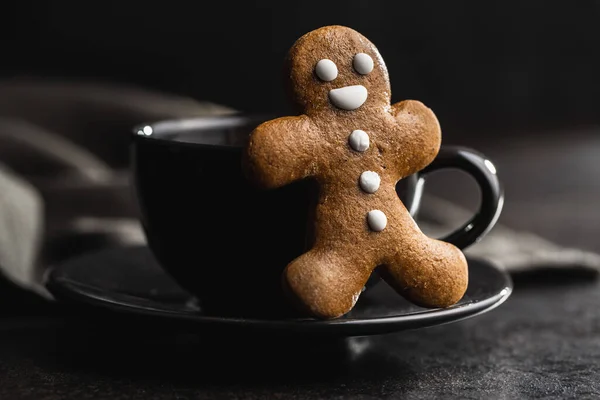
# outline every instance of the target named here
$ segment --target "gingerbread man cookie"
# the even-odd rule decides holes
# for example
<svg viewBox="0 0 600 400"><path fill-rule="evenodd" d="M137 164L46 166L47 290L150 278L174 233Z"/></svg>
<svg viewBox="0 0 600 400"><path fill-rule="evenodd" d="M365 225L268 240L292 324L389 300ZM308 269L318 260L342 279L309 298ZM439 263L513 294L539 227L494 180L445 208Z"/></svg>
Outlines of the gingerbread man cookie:
<svg viewBox="0 0 600 400"><path fill-rule="evenodd" d="M301 111L300 115L279 118L262 123L251 133L244 157L244 167L248 177L263 188L278 188L297 180L309 178L317 181L319 191L312 224L314 236L311 249L288 264L283 273L283 286L301 308L316 318L337 318L352 310L374 268L401 295L418 305L426 307L447 307L459 301L465 293L468 281L467 262L462 252L451 244L429 238L422 233L399 198L395 189L398 181L424 168L434 160L441 145L441 130L435 114L420 102L409 100L390 105L391 91L387 68L376 47L358 32L344 26L327 26L305 34L291 48L287 61L287 71L293 99Z"/></svg>

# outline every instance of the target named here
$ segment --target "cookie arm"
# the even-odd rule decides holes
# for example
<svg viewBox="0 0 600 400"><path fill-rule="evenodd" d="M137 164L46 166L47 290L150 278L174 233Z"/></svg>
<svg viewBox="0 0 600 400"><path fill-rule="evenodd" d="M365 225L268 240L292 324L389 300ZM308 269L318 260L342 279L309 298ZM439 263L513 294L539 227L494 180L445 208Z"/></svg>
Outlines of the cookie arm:
<svg viewBox="0 0 600 400"><path fill-rule="evenodd" d="M395 143L396 150L402 153L404 157L404 161L398 170L400 177L405 177L421 170L431 163L437 155L441 144L441 129L438 120L433 111L420 102L413 100L406 100L392 105L392 114L395 119L399 129L399 140Z"/></svg>
<svg viewBox="0 0 600 400"><path fill-rule="evenodd" d="M314 152L318 133L308 117L304 116L296 117L282 117L262 123L252 131L243 159L243 166L247 177L256 184L264 188L277 188L315 174L317 165L316 158L318 152Z"/></svg>

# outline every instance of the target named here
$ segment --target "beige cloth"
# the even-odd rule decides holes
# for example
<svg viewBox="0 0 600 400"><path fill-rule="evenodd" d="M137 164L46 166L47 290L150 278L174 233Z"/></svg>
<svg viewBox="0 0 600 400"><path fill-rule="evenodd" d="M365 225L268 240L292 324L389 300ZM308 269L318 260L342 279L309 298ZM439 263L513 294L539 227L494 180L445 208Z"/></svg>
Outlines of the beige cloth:
<svg viewBox="0 0 600 400"><path fill-rule="evenodd" d="M11 283L45 297L51 298L43 287L43 277L49 266L85 252L106 247L146 243L137 219L137 209L130 195L128 174L129 134L132 127L139 124L167 118L187 118L197 116L232 113L231 109L206 102L119 85L95 84L87 82L56 82L28 80L13 80L0 83L0 274ZM600 271L600 255L573 249L566 249L526 232L516 232L504 226L497 226L487 237L467 250L467 254L489 259L512 272L555 269ZM420 223L426 232L434 235L453 227L466 218L465 210L439 198L426 197L421 212Z"/></svg>

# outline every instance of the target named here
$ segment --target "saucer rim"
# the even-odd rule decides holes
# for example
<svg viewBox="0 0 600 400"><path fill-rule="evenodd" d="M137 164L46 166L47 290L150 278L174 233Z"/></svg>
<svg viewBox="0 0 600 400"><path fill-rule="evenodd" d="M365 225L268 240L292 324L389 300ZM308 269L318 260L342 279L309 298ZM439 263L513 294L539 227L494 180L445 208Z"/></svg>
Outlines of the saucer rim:
<svg viewBox="0 0 600 400"><path fill-rule="evenodd" d="M103 296L90 293L97 289L59 275L60 265L53 267L47 277L45 284L48 291L59 301L90 306L123 315L164 319L197 326L230 329L229 328L259 330L265 332L298 333L307 334L330 334L346 336L359 336L390 333L397 331L443 325L474 317L492 310L504 303L512 294L514 286L510 275L495 263L489 260L475 257L467 257L468 261L486 265L486 267L495 269L504 278L504 287L494 295L479 301L472 301L442 309L426 309L404 314L365 318L343 318L324 320L305 318L264 319L251 317L234 317L198 314L192 311L171 311L117 301ZM129 296L120 292L120 296Z"/></svg>

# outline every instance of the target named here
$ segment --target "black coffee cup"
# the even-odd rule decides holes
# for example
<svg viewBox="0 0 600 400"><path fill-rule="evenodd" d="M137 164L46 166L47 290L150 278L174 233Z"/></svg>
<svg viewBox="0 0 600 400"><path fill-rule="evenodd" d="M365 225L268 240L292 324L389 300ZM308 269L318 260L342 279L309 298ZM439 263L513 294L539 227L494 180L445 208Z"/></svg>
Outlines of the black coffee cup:
<svg viewBox="0 0 600 400"><path fill-rule="evenodd" d="M261 190L251 185L244 177L241 167L242 149L251 130L269 117L238 115L229 115L157 122L135 128L132 143L132 170L135 192L141 212L141 221L150 249L163 267L180 285L198 298L204 313L223 316L278 318L296 315L281 289L281 273L288 263L306 251L306 239L311 198L315 193L315 184L307 179L276 190ZM424 170L400 181L397 186L397 192L410 213L415 217L420 204L424 181L428 173L445 168L461 169L474 177L481 190L480 209L469 222L442 239L464 249L484 236L495 224L502 208L503 193L493 165L488 159L474 151L462 148L442 147L435 161Z"/></svg>

